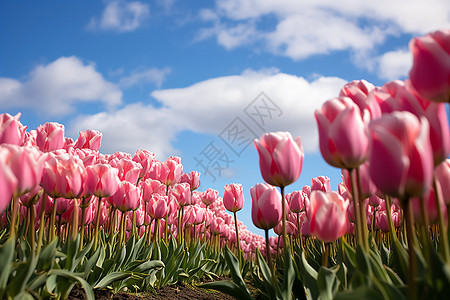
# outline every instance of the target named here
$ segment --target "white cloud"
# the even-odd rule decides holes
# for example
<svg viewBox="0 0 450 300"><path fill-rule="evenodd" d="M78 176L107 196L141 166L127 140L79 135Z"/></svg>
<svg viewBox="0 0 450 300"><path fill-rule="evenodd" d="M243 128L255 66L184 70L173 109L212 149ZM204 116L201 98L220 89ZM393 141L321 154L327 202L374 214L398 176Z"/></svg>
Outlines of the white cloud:
<svg viewBox="0 0 450 300"><path fill-rule="evenodd" d="M88 25L88 29L97 30L110 30L120 32L128 32L133 31L139 28L145 20L149 17L150 13L149 5L138 1L128 2L121 0L116 1L112 1L107 4L100 18L92 18Z"/></svg>
<svg viewBox="0 0 450 300"><path fill-rule="evenodd" d="M155 85L159 88L165 80L167 76L171 71L171 69L166 67L162 69L155 68L143 69L139 69L135 70L129 75L121 78L118 83L120 87L125 88L129 88L136 85L151 83Z"/></svg>
<svg viewBox="0 0 450 300"><path fill-rule="evenodd" d="M72 112L75 104L78 102L101 102L109 109L114 108L122 102L122 93L113 83L106 81L100 73L96 71L94 64L85 64L78 58L73 56L71 57L62 57L46 65L40 65L34 68L28 75L28 79L22 82L11 78L0 78L0 103L3 107L32 108L50 115L65 115Z"/></svg>
<svg viewBox="0 0 450 300"><path fill-rule="evenodd" d="M177 152L171 144L180 132L187 130L199 133L217 135L235 118L239 116L250 126L255 126L250 119L245 119L244 109L263 91L282 111L282 115L267 124L266 131L284 130L289 131L295 136L301 135L306 151L312 151L317 150L318 140L314 111L325 101L337 95L340 89L346 82L342 79L334 77L319 77L311 81L292 75L278 72L275 68L258 71L248 70L239 75L220 77L206 80L184 88L160 90L153 91L151 95L162 104L160 108L156 108L150 105L137 104L129 105L115 112L81 116L71 125L74 133L87 128L96 129L104 133L102 152L111 153L120 150L132 153L141 147L154 152L162 159Z"/></svg>
<svg viewBox="0 0 450 300"><path fill-rule="evenodd" d="M412 54L407 50L397 50L388 52L382 55L376 59L377 63L377 72L379 77L385 79L389 80L402 79L408 77L408 73L412 66Z"/></svg>
<svg viewBox="0 0 450 300"><path fill-rule="evenodd" d="M258 46L266 47L269 52L289 57L293 59L303 59L316 54L322 54L338 50L366 51L374 48L385 40L388 36L403 34L423 34L437 29L450 27L450 7L447 0L404 0L394 1L388 0L370 1L348 0L339 1L331 0L311 0L307 1L273 0L262 1L258 0L216 0L215 10L211 11L202 10L199 18L206 22L213 22L212 27L202 30L200 35L210 28L209 36L216 35L219 44L230 49L253 42ZM219 37L224 35L225 28L251 28L252 39L241 38L233 39L231 43L224 42ZM265 18L270 22L264 22Z"/></svg>

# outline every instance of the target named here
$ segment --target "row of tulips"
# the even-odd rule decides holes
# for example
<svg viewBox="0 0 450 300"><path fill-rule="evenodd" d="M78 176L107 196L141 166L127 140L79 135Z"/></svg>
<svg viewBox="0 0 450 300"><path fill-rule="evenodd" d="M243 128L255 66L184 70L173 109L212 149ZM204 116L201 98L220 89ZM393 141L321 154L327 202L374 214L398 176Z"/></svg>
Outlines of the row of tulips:
<svg viewBox="0 0 450 300"><path fill-rule="evenodd" d="M378 88L364 80L350 82L343 87L338 96L325 102L315 115L319 130L320 150L326 162L342 170L342 180L337 191L331 191L329 179L324 176L313 178L310 185L285 195L285 188L295 182L301 175L304 153L300 137L294 139L289 132L266 133L255 141L262 176L265 182L250 188L253 224L265 231L265 238L251 232L236 218L244 203L243 188L240 184L226 184L222 198L217 190L208 189L199 193L200 176L198 172L183 173L181 158L172 156L162 163L148 150L138 150L133 156L122 152L106 155L99 152L102 134L93 130L82 131L76 141L65 137L63 125L50 122L30 131L19 122L20 115L12 116L6 113L0 115L0 220L3 256L7 245L28 243L32 258L56 243L75 245L80 256L90 254L87 263L111 246L110 255L119 257L137 241L145 260L162 257L149 250L143 251L143 246L167 249L168 245L181 256L183 250L172 245L205 245L212 253L228 247L223 255L234 282L209 283L204 286L251 299L243 274L250 273L262 296L277 299L331 297L347 290L356 298L362 286L370 293L389 298L393 295L412 298L444 295L450 279L446 274L450 265L447 221L450 210L450 137L448 121L444 102L450 101L450 85L448 81L450 54L450 30L441 30L412 41L410 45L415 61L408 80L390 82ZM3 272L0 276L0 297L9 279ZM208 262L206 258L192 269L205 272ZM105 282L127 273L106 274ZM358 268L358 264L367 264L364 275ZM192 253L199 253L201 246L191 246ZM268 238L272 228L279 237ZM425 280L416 272L419 267L425 275ZM102 281L96 281L96 286L109 286ZM408 292L401 290L408 281Z"/></svg>

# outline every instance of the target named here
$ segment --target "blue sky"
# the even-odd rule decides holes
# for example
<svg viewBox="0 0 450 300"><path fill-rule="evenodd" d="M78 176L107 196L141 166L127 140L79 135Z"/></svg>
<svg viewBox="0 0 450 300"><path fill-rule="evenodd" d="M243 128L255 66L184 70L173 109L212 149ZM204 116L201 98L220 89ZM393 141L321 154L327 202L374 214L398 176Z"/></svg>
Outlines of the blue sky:
<svg viewBox="0 0 450 300"><path fill-rule="evenodd" d="M301 135L306 153L300 179L288 188L288 192L310 183L313 176L328 175L334 189L340 181L340 170L327 166L318 150L318 138L313 113L326 100L337 95L342 85L351 80L365 79L376 85L406 77L411 66L408 44L411 38L441 28L450 27L450 4L447 0L377 1L290 1L270 0L162 1L0 1L0 110L12 114L22 112L21 122L31 130L48 121L55 121L65 125L67 136L77 139L79 130L94 129L103 132L102 153L127 152L132 154L142 148L155 152L161 161L172 155L181 156L185 171L197 170L201 172L201 191L211 187L223 194L224 184L236 182L244 185L246 204L238 216L252 230L258 233L251 221L250 186L263 181L259 171L258 156L251 139L269 131L289 131L295 136Z"/></svg>

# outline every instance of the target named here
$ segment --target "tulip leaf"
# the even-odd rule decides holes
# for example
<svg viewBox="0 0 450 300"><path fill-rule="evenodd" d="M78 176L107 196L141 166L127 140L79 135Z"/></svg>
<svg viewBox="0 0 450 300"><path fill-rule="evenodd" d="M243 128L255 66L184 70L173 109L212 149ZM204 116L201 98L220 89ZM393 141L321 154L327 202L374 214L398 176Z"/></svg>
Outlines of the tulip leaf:
<svg viewBox="0 0 450 300"><path fill-rule="evenodd" d="M117 281L122 280L130 276L131 276L132 273L130 272L112 272L104 277L104 278L93 287L95 289L103 289L109 286L113 283Z"/></svg>
<svg viewBox="0 0 450 300"><path fill-rule="evenodd" d="M14 271L14 274L8 283L7 292L8 296L13 297L13 298L25 290L25 288L30 278L33 274L36 268L37 262L38 259L34 256L26 262L21 262L18 266Z"/></svg>
<svg viewBox="0 0 450 300"><path fill-rule="evenodd" d="M165 267L164 263L162 261L156 260L150 260L141 264L133 270L133 272L144 273L149 270L152 269L160 269Z"/></svg>
<svg viewBox="0 0 450 300"><path fill-rule="evenodd" d="M309 294L310 294L312 299L317 299L319 295L319 290L317 284L317 280L318 274L308 263L305 257L303 252L302 251L301 258L300 268L303 276L302 277L305 287L305 288Z"/></svg>
<svg viewBox="0 0 450 300"><path fill-rule="evenodd" d="M340 267L339 265L336 265L332 268L320 267L317 277L317 286L319 290L320 294L320 299L324 300L329 299L331 300L337 292L340 285L340 281L337 276L337 273Z"/></svg>
<svg viewBox="0 0 450 300"><path fill-rule="evenodd" d="M48 272L49 275L55 275L67 278L68 279L77 281L80 283L86 294L86 300L94 300L95 298L94 294L91 287L88 282L87 282L82 278L75 274L77 273L70 272L66 270L59 270L53 269ZM63 295L63 298L67 298L68 295ZM68 289L69 294L71 289Z"/></svg>
<svg viewBox="0 0 450 300"><path fill-rule="evenodd" d="M334 300L353 300L357 299L372 300L377 300L382 299L381 295L376 291L368 286L362 286L358 288L350 291L341 292L337 294L334 298Z"/></svg>
<svg viewBox="0 0 450 300"><path fill-rule="evenodd" d="M54 260L56 253L56 248L58 240L56 239L55 239L44 247L40 253L39 255L38 262L36 269L37 271L48 270L52 269L53 267Z"/></svg>
<svg viewBox="0 0 450 300"><path fill-rule="evenodd" d="M233 282L223 280L225 281L219 281L206 283L199 285L198 286L198 287L206 289L210 289L220 291L224 293L232 296L236 298L237 299L248 300L252 300L253 298L248 291L246 292L240 287L236 284Z"/></svg>
<svg viewBox="0 0 450 300"><path fill-rule="evenodd" d="M10 274L11 264L12 261L14 256L15 240L14 238L9 238L7 242L0 247L0 261L2 262L2 266L3 266L0 271L0 297L3 297L3 292L5 289L7 285Z"/></svg>

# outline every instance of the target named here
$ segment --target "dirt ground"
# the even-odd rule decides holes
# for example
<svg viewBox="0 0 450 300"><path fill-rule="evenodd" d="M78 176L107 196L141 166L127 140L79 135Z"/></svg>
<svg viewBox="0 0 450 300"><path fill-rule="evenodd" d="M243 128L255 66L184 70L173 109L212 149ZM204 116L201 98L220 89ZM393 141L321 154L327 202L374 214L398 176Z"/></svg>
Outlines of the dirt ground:
<svg viewBox="0 0 450 300"><path fill-rule="evenodd" d="M96 299L107 300L133 300L137 299L144 300L181 299L179 300L235 300L237 299L226 294L215 291L202 289L197 287L189 286L179 282L177 285L167 286L157 291L157 295L150 292L143 294L132 294L121 292L115 294L110 290L98 290L94 291ZM78 288L74 288L69 296L68 300L85 299L85 295L84 290Z"/></svg>

